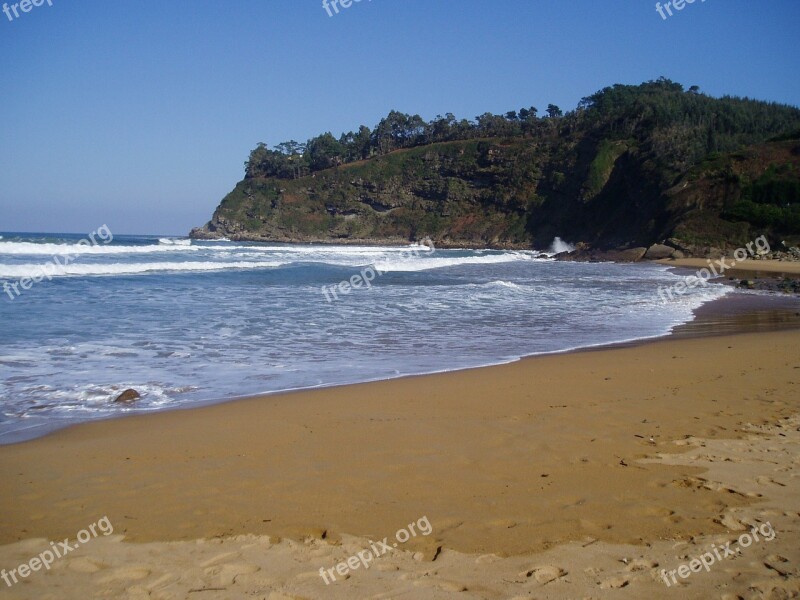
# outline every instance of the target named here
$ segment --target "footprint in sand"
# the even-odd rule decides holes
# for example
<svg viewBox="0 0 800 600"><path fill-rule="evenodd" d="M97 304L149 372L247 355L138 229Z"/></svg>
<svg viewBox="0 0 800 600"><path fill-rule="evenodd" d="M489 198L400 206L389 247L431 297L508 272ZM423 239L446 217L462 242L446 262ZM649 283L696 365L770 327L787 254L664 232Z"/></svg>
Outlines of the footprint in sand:
<svg viewBox="0 0 800 600"><path fill-rule="evenodd" d="M236 581L237 577L254 573L260 570L259 566L251 564L243 564L226 564L219 567L211 567L204 570L205 574L209 576L216 576L221 585L233 585Z"/></svg>
<svg viewBox="0 0 800 600"><path fill-rule="evenodd" d="M657 567L658 563L654 561L642 558L638 558L630 561L626 567L626 570L630 572L646 570L652 569Z"/></svg>
<svg viewBox="0 0 800 600"><path fill-rule="evenodd" d="M150 600L152 597L151 593L146 589L140 586L131 586L125 590L125 600Z"/></svg>
<svg viewBox="0 0 800 600"><path fill-rule="evenodd" d="M99 560L86 557L79 557L68 560L67 566L70 570L81 573L95 573L110 566Z"/></svg>
<svg viewBox="0 0 800 600"><path fill-rule="evenodd" d="M180 578L175 574L171 573L167 573L153 582L147 584L145 588L148 592L153 592L161 588L177 582Z"/></svg>
<svg viewBox="0 0 800 600"><path fill-rule="evenodd" d="M391 572L400 570L398 566L390 563L380 563L374 567L377 571L386 572Z"/></svg>
<svg viewBox="0 0 800 600"><path fill-rule="evenodd" d="M528 578L532 577L540 584L544 585L556 580L568 574L567 571L558 567L550 565L545 566L535 567L526 571L524 571L519 575Z"/></svg>
<svg viewBox="0 0 800 600"><path fill-rule="evenodd" d="M786 485L767 476L760 476L756 478L756 482L760 485L765 485L770 484L777 485L782 487L786 487Z"/></svg>
<svg viewBox="0 0 800 600"><path fill-rule="evenodd" d="M109 573L103 576L99 581L102 583L111 583L138 580L143 579L149 576L151 572L148 568L132 566L130 567L123 567L114 569Z"/></svg>
<svg viewBox="0 0 800 600"><path fill-rule="evenodd" d="M502 560L498 555L494 554L485 554L476 558L475 561L476 564L490 564Z"/></svg>
<svg viewBox="0 0 800 600"><path fill-rule="evenodd" d="M454 582L444 582L439 585L440 589L447 592L453 592L457 593L469 591L468 590L467 586Z"/></svg>
<svg viewBox="0 0 800 600"><path fill-rule="evenodd" d="M617 589L625 587L630 583L630 580L622 576L618 576L606 580L600 583L600 589Z"/></svg>
<svg viewBox="0 0 800 600"><path fill-rule="evenodd" d="M790 561L786 558L780 555L774 554L770 555L766 557L766 562L781 563L785 563Z"/></svg>
<svg viewBox="0 0 800 600"><path fill-rule="evenodd" d="M722 525L731 531L743 531L747 529L747 526L738 519L729 513L718 519L714 519L714 523L715 522Z"/></svg>
<svg viewBox="0 0 800 600"><path fill-rule="evenodd" d="M288 595L278 592L271 592L267 598L267 600L301 600L301 598L297 596L292 595Z"/></svg>
<svg viewBox="0 0 800 600"><path fill-rule="evenodd" d="M235 552L224 552L226 553L219 554L199 564L199 567L204 568L210 567L225 561L233 557L239 557L239 553Z"/></svg>

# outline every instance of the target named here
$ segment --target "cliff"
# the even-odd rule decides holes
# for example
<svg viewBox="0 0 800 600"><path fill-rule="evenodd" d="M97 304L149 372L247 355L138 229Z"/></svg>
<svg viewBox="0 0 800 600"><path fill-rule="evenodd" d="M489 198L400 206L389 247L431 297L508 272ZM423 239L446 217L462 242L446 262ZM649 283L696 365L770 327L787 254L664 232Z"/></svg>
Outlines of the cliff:
<svg viewBox="0 0 800 600"><path fill-rule="evenodd" d="M790 132L800 130L800 112L796 108L739 99L713 99L663 79L638 86L613 86L583 100L577 109L563 116L551 105L546 118L535 117L536 108L504 116L484 115L476 123L440 118L429 123L394 111L372 131L363 126L358 134L345 134L338 142L329 134L272 152L260 144L248 160L246 176L222 201L208 224L191 232L192 237L291 242L362 243L406 243L428 236L439 246L545 248L557 236L593 249L628 249L665 241L689 255L707 253L709 249L734 247L763 233L795 245L800 239L800 140Z"/></svg>

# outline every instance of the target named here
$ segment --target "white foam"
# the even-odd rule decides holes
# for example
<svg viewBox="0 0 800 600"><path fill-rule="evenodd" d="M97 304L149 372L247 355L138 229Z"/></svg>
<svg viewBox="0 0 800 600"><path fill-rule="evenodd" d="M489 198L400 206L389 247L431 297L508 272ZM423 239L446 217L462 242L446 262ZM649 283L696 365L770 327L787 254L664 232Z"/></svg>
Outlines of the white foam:
<svg viewBox="0 0 800 600"><path fill-rule="evenodd" d="M480 285L491 288L494 287L515 289L517 290L522 289L521 286L512 282L503 280L499 280L490 282Z"/></svg>
<svg viewBox="0 0 800 600"><path fill-rule="evenodd" d="M198 261L196 262L160 262L146 263L82 264L69 264L61 267L49 262L50 267L40 264L6 265L0 265L0 278L10 278L17 279L27 277L39 277L48 272L52 277L69 276L86 276L125 275L162 272L211 271L269 268L282 266L287 263L277 261L229 262L220 262Z"/></svg>
<svg viewBox="0 0 800 600"><path fill-rule="evenodd" d="M554 239L549 249L549 254L553 255L558 254L562 252L571 252L575 250L575 246L564 241L558 236L554 238Z"/></svg>
<svg viewBox="0 0 800 600"><path fill-rule="evenodd" d="M293 254L325 254L348 255L377 255L410 252L420 255L432 254L433 250L426 246L422 245L394 246L359 246L315 245L285 245L281 246L271 245L238 245L219 248L219 250L245 250L257 252L277 252Z"/></svg>
<svg viewBox="0 0 800 600"><path fill-rule="evenodd" d="M125 245L108 245L102 244L94 245L72 244L35 243L29 242L0 242L0 254L17 255L44 255L51 256L73 254L87 254L91 255L114 254L133 254L178 251L189 251L200 250L196 247L185 245L145 245L141 246Z"/></svg>
<svg viewBox="0 0 800 600"><path fill-rule="evenodd" d="M193 242L189 239L179 238L159 238L159 244L165 245L184 246L191 246Z"/></svg>
<svg viewBox="0 0 800 600"><path fill-rule="evenodd" d="M531 253L515 252L484 256L455 257L451 258L439 257L412 258L403 260L388 260L376 261L374 267L383 272L414 272L446 267L465 265L509 263L519 261L533 260Z"/></svg>

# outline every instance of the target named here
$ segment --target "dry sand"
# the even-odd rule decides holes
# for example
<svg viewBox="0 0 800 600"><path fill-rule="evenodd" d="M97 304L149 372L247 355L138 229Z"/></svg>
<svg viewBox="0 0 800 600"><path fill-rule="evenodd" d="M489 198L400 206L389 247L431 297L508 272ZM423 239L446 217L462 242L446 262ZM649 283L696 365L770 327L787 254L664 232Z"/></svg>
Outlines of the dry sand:
<svg viewBox="0 0 800 600"><path fill-rule="evenodd" d="M724 275L741 278L745 276L758 277L788 277L795 278L800 276L800 262L794 261L760 260L753 260L749 259L738 262L728 258L726 264L736 263L733 268L724 271ZM686 259L664 259L657 262L671 266L695 269L707 268L710 261L715 267L719 269L714 260L711 261L699 258L688 258Z"/></svg>
<svg viewBox="0 0 800 600"><path fill-rule="evenodd" d="M225 404L82 425L30 442L0 448L0 514L0 568L11 569L49 547L46 540L74 539L77 532L107 514L116 535L98 538L11 588L0 587L9 598L671 598L786 598L800 595L800 331L789 330L694 339L671 339L638 346L533 358L504 366L244 400ZM420 535L327 587L317 572L342 560L425 515L434 529L428 537ZM768 520L777 535L668 588L660 575Z"/></svg>

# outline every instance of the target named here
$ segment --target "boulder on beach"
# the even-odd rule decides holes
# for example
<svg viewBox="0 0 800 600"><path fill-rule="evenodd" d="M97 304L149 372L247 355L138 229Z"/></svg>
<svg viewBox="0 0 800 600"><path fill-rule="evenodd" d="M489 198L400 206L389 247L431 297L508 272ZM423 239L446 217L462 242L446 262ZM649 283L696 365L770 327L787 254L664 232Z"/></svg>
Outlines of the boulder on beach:
<svg viewBox="0 0 800 600"><path fill-rule="evenodd" d="M133 389L127 389L117 396L113 403L129 403L135 401L141 397L137 391Z"/></svg>
<svg viewBox="0 0 800 600"><path fill-rule="evenodd" d="M672 257L675 250L674 248L661 244L654 244L647 249L644 258L652 260L666 259Z"/></svg>

